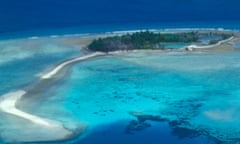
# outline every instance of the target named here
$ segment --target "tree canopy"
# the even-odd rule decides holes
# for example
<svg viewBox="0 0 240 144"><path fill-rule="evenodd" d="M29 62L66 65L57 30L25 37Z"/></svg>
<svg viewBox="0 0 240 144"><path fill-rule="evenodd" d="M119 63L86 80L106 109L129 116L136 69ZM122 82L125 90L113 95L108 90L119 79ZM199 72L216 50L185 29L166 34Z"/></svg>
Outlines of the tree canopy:
<svg viewBox="0 0 240 144"><path fill-rule="evenodd" d="M144 49L164 49L164 46L160 43L169 42L179 42L188 43L197 42L199 39L199 34L198 32L194 32L174 33L156 33L148 31L141 31L143 32L138 32L131 34L127 34L119 36L115 36L103 38L101 38L93 40L93 42L88 45L88 49L96 51L108 52L110 51L123 50Z"/></svg>

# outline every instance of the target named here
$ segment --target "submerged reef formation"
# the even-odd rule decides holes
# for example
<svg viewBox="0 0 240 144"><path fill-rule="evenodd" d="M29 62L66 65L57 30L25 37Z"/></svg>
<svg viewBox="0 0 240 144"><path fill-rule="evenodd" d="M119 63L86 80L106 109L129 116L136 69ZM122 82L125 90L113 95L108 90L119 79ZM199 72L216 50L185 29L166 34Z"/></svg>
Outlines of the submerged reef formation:
<svg viewBox="0 0 240 144"><path fill-rule="evenodd" d="M180 138L194 138L202 136L206 136L211 139L217 143L224 143L219 140L211 136L207 131L203 130L200 131L198 130L187 128L181 125L189 124L188 123L187 121L175 120L170 120L166 118L160 117L162 116L156 115L147 114L140 112L131 112L129 113L138 119L136 120L132 120L126 128L126 132L131 134L132 133L137 131L142 130L151 126L152 125L147 122L149 121L160 122L164 122L168 123L168 124L172 131L171 130L172 135L174 135Z"/></svg>

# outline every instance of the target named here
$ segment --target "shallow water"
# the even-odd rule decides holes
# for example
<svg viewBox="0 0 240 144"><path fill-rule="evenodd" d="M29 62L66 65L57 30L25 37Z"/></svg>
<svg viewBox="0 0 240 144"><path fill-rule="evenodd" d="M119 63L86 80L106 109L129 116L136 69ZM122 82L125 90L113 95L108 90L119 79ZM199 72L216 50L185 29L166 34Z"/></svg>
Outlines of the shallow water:
<svg viewBox="0 0 240 144"><path fill-rule="evenodd" d="M234 46L234 48L235 48L239 49L240 47L240 43L236 43Z"/></svg>
<svg viewBox="0 0 240 144"><path fill-rule="evenodd" d="M0 41L0 86L1 84L0 91L0 95L10 91L16 90L23 87L37 79L43 72L50 68L55 66L58 63L64 60L69 58L78 56L82 54L79 46L72 45L68 45L61 43L61 39L40 38L42 39L31 40L33 39L21 39Z"/></svg>
<svg viewBox="0 0 240 144"><path fill-rule="evenodd" d="M57 64L68 58L75 57L83 54L80 50L79 45L70 45L63 43L64 39L60 38L43 38L39 39L25 39L5 40L1 40L0 43L0 96L10 92L19 90L24 89L36 83L39 79L41 75L47 71L52 68ZM12 141L16 135L28 135L31 133L31 129L36 129L40 130L39 126L33 125L29 125L29 121L24 120L17 117L6 114L0 111L0 134L0 144L2 138L5 142L9 140ZM23 132L22 129L26 129ZM30 131L26 131L28 129Z"/></svg>
<svg viewBox="0 0 240 144"><path fill-rule="evenodd" d="M182 52L176 53L171 52L154 54L146 53L136 53L117 56L111 56L101 57L79 63L73 66L68 72L65 78L58 82L46 91L41 98L37 98L38 101L30 100L34 107L26 106L21 106L22 110L48 118L60 121L68 128L73 129L82 123L87 124L88 128L83 137L81 136L68 143L96 143L95 138L103 143L111 143L113 138L118 138L122 136L114 133L122 133L122 129L128 126L126 122L120 123L120 131L107 128L109 127L118 127L120 120L129 121L137 119L129 112L138 112L149 115L159 116L170 122L176 121L178 123L174 128L182 128L188 130L189 133L186 137L188 143L206 143L204 141L209 141L209 143L213 143L212 139L226 143L230 142L239 143L240 129L236 127L240 124L239 109L240 111L239 90L240 84L238 79L240 79L239 73L240 63L239 59L240 53L209 54L205 53L186 53ZM173 140L172 135L168 134L170 138L166 138L164 133L159 139L146 136L144 141L151 141L156 142L161 141L161 138L165 138L166 143L185 143L179 139ZM138 135L151 135L147 131L154 134L163 131L154 125L150 128L144 128ZM113 134L105 138L105 128ZM164 130L166 132L174 130L165 125ZM191 132L196 132L200 134L193 138ZM129 136L129 139L138 139L135 134L133 137ZM174 135L180 136L185 134L180 132ZM158 125L164 125L161 121ZM100 126L100 133L98 131Z"/></svg>
<svg viewBox="0 0 240 144"><path fill-rule="evenodd" d="M176 49L183 48L191 44L189 43L164 43L162 44L164 48L171 49Z"/></svg>

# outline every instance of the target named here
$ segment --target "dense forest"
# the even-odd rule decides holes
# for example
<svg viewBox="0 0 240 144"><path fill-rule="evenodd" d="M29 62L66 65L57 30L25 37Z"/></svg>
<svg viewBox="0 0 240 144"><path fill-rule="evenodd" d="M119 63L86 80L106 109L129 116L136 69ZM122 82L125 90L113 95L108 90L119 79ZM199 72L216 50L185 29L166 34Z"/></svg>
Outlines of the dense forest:
<svg viewBox="0 0 240 144"><path fill-rule="evenodd" d="M95 51L110 52L110 51L123 50L144 49L164 49L164 45L160 44L162 43L171 42L178 42L189 43L198 42L200 33L196 32L176 33L156 33L148 31L144 31L142 32L138 32L131 34L127 34L119 36L115 36L103 38L101 38L93 40L93 42L88 45L88 49Z"/></svg>

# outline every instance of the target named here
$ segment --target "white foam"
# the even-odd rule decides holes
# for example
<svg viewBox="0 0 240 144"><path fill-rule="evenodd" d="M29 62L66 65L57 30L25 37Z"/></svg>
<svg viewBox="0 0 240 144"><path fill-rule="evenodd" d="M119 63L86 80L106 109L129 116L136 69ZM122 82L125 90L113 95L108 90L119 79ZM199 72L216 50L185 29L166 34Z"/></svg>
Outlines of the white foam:
<svg viewBox="0 0 240 144"><path fill-rule="evenodd" d="M160 30L158 29L139 29L135 30L129 30L115 31L105 32L106 35L119 35L128 34L132 34L138 32L146 31L155 32L160 32Z"/></svg>
<svg viewBox="0 0 240 144"><path fill-rule="evenodd" d="M50 38L58 38L60 36L58 35L50 35Z"/></svg>
<svg viewBox="0 0 240 144"><path fill-rule="evenodd" d="M28 39L32 40L41 38L37 36L33 36L28 38Z"/></svg>
<svg viewBox="0 0 240 144"><path fill-rule="evenodd" d="M92 35L89 33L79 33L75 34L64 34L63 37L82 37Z"/></svg>
<svg viewBox="0 0 240 144"><path fill-rule="evenodd" d="M105 35L117 35L130 34L143 31L148 31L157 33L161 32L162 33L179 33L183 32L198 31L227 31L226 29L222 28L164 28L162 29L143 29L129 30L115 31L105 32Z"/></svg>

